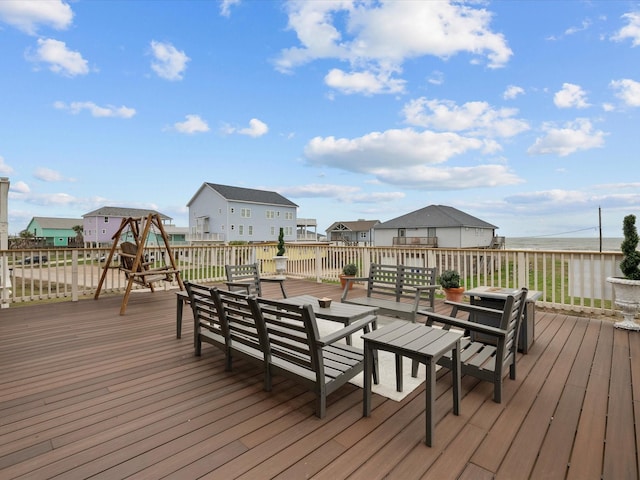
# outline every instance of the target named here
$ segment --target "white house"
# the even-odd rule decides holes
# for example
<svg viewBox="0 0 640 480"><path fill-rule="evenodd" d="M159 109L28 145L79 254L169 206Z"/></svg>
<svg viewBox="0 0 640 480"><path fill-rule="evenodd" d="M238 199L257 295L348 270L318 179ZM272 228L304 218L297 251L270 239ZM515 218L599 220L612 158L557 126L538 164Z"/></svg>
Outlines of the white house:
<svg viewBox="0 0 640 480"><path fill-rule="evenodd" d="M285 241L291 242L296 240L297 212L297 205L276 192L208 183L204 183L188 203L190 237L192 242L220 242L227 243L235 241L253 242L278 241L279 229L283 228Z"/></svg>
<svg viewBox="0 0 640 480"><path fill-rule="evenodd" d="M326 231L328 239L332 242L353 245L357 245L361 244L368 245L375 245L374 230L375 225L379 224L380 220L368 220L360 219L356 221L342 221L334 222Z"/></svg>
<svg viewBox="0 0 640 480"><path fill-rule="evenodd" d="M374 226L375 234L375 246L409 246L413 245L446 248L484 248L495 247L495 231L498 227L452 207L440 205L431 205Z"/></svg>

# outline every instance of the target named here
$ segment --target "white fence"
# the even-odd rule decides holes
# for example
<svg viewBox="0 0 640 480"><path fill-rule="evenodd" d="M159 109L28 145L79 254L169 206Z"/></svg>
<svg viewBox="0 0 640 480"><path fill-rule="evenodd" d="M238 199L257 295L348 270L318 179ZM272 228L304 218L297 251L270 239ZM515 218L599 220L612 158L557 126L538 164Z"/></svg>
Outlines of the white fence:
<svg viewBox="0 0 640 480"><path fill-rule="evenodd" d="M289 244L286 251L288 276L319 281L338 282L342 266L350 262L358 265L361 276L366 276L370 263L399 264L430 267L437 267L439 272L450 269L459 270L464 286L468 289L481 285L501 287L522 287L542 291L541 306L592 314L613 315L611 286L606 282L606 276L619 275L618 265L621 259L620 252L453 249L406 247L389 247L335 246L312 243L308 244ZM118 268L117 259L106 267L104 260L108 255L108 249L88 249L6 250L0 252L0 282L2 306L42 300L58 299L75 301L81 298L93 297L105 267L106 271L102 292L122 292L126 287L125 275ZM263 276L276 272L273 257L277 251L275 245L257 245L217 246L181 246L172 248L184 280L209 283L224 281L224 265L259 262ZM157 262L153 266L159 267L170 262L162 258L161 249L150 247L145 252ZM177 281L158 283L158 288L177 288Z"/></svg>

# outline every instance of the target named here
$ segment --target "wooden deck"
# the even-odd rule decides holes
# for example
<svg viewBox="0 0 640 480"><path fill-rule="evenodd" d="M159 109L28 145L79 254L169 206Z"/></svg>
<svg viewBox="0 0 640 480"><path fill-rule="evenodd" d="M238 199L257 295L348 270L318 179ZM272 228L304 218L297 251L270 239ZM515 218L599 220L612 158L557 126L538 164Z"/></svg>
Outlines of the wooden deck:
<svg viewBox="0 0 640 480"><path fill-rule="evenodd" d="M173 478L252 479L282 478L363 479L489 479L637 479L639 474L640 414L640 334L613 329L611 321L576 317L561 313L537 313L536 341L528 355L519 355L517 381L505 380L504 403L493 403L491 385L463 377L461 416L452 415L449 374L437 381L435 442L431 449L425 445L424 385L399 403L374 394L372 417L362 419L362 391L350 383L329 397L327 418L321 420L314 416L312 395L289 381L277 378L272 393L263 392L260 369L238 360L232 373L224 372L220 350L205 346L202 358L193 356L191 313L186 307L182 339L175 339L175 292L132 293L125 316L119 316L121 296L105 296L97 300L16 307L0 310L0 478L63 479ZM289 279L286 284L290 296L305 293L339 299L340 287ZM267 286L266 296L278 297L277 285Z"/></svg>

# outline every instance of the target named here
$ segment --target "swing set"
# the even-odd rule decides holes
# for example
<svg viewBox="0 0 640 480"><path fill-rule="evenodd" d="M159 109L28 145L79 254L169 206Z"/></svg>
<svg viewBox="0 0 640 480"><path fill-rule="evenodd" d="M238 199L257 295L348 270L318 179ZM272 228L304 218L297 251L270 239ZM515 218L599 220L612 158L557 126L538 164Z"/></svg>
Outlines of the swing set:
<svg viewBox="0 0 640 480"><path fill-rule="evenodd" d="M127 281L126 291L121 304L120 315L124 315L129 297L134 283L149 289L154 292L154 283L161 281L172 282L175 278L179 284L180 290L184 290L184 285L172 253L169 240L158 214L150 214L146 217L133 218L135 217L122 218L120 227L112 237L113 243L93 299L98 299L112 260L120 243L120 261L119 270L123 272ZM159 234L162 239L164 248L163 263L160 267L154 266L156 262L145 257L144 249L148 242L149 236L153 231L157 240ZM165 264L168 258L170 265ZM126 240L121 243L122 238Z"/></svg>

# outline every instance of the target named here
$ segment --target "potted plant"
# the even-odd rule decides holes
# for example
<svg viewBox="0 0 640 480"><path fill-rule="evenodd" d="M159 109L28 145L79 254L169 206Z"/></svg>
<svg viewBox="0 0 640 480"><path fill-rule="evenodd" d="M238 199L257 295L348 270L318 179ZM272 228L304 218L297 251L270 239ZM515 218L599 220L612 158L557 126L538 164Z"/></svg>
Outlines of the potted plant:
<svg viewBox="0 0 640 480"><path fill-rule="evenodd" d="M282 226L279 230L277 249L276 256L274 257L275 263L276 273L279 275L283 275L286 271L286 266L287 258L285 255L284 228L283 230Z"/></svg>
<svg viewBox="0 0 640 480"><path fill-rule="evenodd" d="M627 215L623 220L623 233L624 237L621 247L623 258L619 265L622 273L625 277L608 277L607 281L612 284L614 292L614 301L616 305L622 309L624 320L614 324L615 327L629 330L640 331L640 325L635 321L636 314L640 308L640 254L637 250L639 239L635 223L636 219L635 215Z"/></svg>
<svg viewBox="0 0 640 480"><path fill-rule="evenodd" d="M444 291L446 299L450 301L461 302L463 298L464 287L460 286L460 274L454 270L445 270L438 278L438 282Z"/></svg>
<svg viewBox="0 0 640 480"><path fill-rule="evenodd" d="M358 269L356 263L349 263L344 265L342 270L342 274L339 276L341 283L343 290L347 282L346 278L353 278L357 275ZM353 282L350 282L349 289L353 288Z"/></svg>

